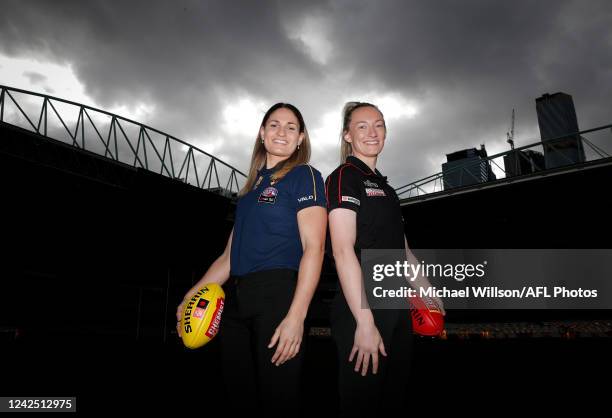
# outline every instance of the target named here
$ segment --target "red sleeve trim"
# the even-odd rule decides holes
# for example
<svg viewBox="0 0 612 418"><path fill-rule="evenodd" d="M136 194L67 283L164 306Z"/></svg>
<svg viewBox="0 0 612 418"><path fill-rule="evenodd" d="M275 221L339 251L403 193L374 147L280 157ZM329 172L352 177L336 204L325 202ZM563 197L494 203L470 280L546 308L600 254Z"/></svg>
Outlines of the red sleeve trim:
<svg viewBox="0 0 612 418"><path fill-rule="evenodd" d="M342 174L343 170L349 166L351 164L346 164L340 168L339 174L338 187L338 205L341 205L341 190Z"/></svg>

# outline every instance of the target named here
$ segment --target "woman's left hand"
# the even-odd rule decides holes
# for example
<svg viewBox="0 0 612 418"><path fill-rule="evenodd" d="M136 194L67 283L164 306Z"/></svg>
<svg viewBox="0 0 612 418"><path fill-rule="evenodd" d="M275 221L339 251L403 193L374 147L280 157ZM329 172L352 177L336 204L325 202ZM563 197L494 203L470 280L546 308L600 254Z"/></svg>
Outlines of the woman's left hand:
<svg viewBox="0 0 612 418"><path fill-rule="evenodd" d="M277 367L296 356L300 349L300 345L302 341L304 329L303 321L298 318L287 315L276 329L267 348L273 348L278 343L276 351L271 360Z"/></svg>

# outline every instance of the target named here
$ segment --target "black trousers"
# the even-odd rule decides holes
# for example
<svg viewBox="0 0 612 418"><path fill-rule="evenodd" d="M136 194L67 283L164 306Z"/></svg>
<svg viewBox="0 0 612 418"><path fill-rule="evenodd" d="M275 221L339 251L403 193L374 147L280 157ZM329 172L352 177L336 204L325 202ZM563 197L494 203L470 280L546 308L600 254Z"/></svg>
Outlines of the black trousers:
<svg viewBox="0 0 612 418"><path fill-rule="evenodd" d="M338 378L341 416L351 417L372 416L396 416L409 414L408 403L410 396L411 377L410 373L413 345L413 330L409 311L401 309L387 310L372 310L375 322L383 340L387 357L379 353L379 365L377 374L373 376L371 360L366 377L361 375L361 370L355 373L354 368L357 355L350 364L348 360L353 346L356 327L356 322L342 292L338 291L332 304L331 315L332 335L337 347L339 370Z"/></svg>
<svg viewBox="0 0 612 418"><path fill-rule="evenodd" d="M251 415L255 412L264 413L269 416L297 416L300 406L300 377L303 354L303 345L296 357L279 366L274 365L271 360L279 343L272 348L267 347L277 327L287 314L293 298L297 281L297 272L289 269L275 269L231 277L224 287L226 298L219 334L221 346L223 375L229 401L227 407L235 412L247 412Z"/></svg>

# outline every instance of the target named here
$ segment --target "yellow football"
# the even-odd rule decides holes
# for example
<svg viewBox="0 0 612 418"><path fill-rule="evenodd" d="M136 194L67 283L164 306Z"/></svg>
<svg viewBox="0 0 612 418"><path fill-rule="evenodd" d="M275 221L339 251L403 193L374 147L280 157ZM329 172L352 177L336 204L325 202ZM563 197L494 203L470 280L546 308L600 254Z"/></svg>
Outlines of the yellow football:
<svg viewBox="0 0 612 418"><path fill-rule="evenodd" d="M219 330L224 304L225 294L221 286L215 283L210 283L201 289L190 299L186 303L181 321L181 329L182 339L185 346L191 349L195 349L203 346L213 339Z"/></svg>

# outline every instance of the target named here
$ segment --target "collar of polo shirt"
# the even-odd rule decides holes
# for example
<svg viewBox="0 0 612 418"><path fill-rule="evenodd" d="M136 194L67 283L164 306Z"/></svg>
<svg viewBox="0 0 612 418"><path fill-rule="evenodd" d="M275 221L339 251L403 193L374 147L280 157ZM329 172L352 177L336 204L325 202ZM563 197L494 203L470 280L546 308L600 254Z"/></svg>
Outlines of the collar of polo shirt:
<svg viewBox="0 0 612 418"><path fill-rule="evenodd" d="M266 168L266 166L265 162L262 168L258 170L258 174L263 175L267 175L274 172L278 166L283 162L281 161L271 168Z"/></svg>
<svg viewBox="0 0 612 418"><path fill-rule="evenodd" d="M357 167L361 170L368 174L374 175L375 176L381 179L386 182L387 182L387 176L383 176L376 168L374 173L367 164L358 158L352 155L347 157L346 162L356 166Z"/></svg>

